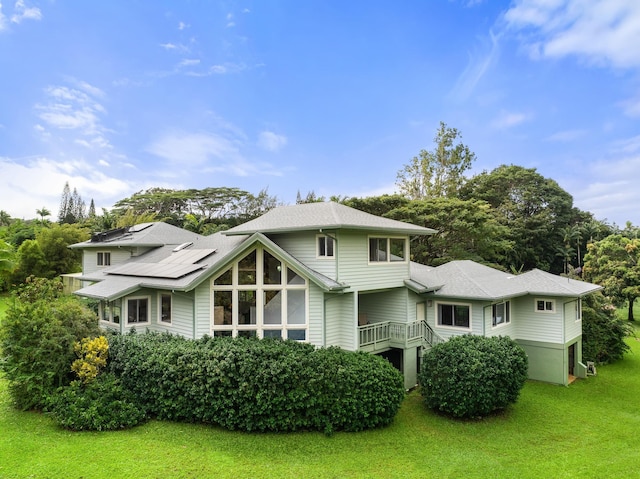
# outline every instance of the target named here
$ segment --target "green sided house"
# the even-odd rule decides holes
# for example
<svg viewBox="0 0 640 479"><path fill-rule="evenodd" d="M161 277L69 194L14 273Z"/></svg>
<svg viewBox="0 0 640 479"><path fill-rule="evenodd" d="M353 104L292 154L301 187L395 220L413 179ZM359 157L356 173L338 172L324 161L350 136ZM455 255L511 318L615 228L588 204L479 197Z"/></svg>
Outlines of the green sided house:
<svg viewBox="0 0 640 479"><path fill-rule="evenodd" d="M94 234L89 241L71 246L83 251L82 287L75 294L98 300L101 326L119 331L165 331L196 339L205 335L274 337L383 355L404 373L406 388L415 386L422 353L433 345L454 335L468 334L509 336L520 343L529 356L529 378L566 385L572 377L586 377L586 369L581 360L581 298L599 289L597 285L565 278L536 270L515 276L469 261L456 261L433 268L409 261L411 237L434 234L434 230L365 213L337 203L329 202L277 207L254 220L223 232L206 237L159 222Z"/></svg>

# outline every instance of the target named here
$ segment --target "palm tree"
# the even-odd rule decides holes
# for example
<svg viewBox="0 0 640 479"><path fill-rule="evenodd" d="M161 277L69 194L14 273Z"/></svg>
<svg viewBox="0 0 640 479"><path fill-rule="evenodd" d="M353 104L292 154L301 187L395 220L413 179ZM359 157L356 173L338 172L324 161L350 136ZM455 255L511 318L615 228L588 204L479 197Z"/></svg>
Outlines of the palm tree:
<svg viewBox="0 0 640 479"><path fill-rule="evenodd" d="M44 206L40 209L37 209L36 212L41 218L41 222L44 226L45 221L45 217L51 216L51 212L45 207Z"/></svg>
<svg viewBox="0 0 640 479"><path fill-rule="evenodd" d="M0 210L0 226L9 226L11 222L11 217L6 211L2 210Z"/></svg>

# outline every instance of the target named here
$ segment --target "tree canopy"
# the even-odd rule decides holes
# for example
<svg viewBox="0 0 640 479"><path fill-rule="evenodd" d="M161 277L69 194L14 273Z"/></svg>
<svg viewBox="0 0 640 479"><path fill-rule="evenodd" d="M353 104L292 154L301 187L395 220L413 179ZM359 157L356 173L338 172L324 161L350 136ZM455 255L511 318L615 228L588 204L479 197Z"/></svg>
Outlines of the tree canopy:
<svg viewBox="0 0 640 479"><path fill-rule="evenodd" d="M557 246L563 243L561 229L571 224L571 220L576 213L573 208L573 198L553 180L543 177L533 168L529 169L513 165L503 165L489 172L484 172L470 179L461 191L461 198L486 201L491 207L498 222L507 228L506 239L512 241L514 246L508 253L506 259L509 266L516 269L527 269L537 268L558 273L562 271L563 260L557 257Z"/></svg>
<svg viewBox="0 0 640 479"><path fill-rule="evenodd" d="M476 155L468 147L459 141L463 135L455 128L448 127L444 122L441 122L434 138L435 148L430 151L424 149L397 173L397 185L401 193L410 199L419 199L456 196L465 181L464 173L471 168Z"/></svg>
<svg viewBox="0 0 640 479"><path fill-rule="evenodd" d="M619 234L615 234L588 245L588 251L585 256L584 275L587 280L600 285L604 288L604 294L610 298L618 307L628 300L629 307L628 319L634 322L633 307L635 299L640 296L640 239L636 238L631 239Z"/></svg>

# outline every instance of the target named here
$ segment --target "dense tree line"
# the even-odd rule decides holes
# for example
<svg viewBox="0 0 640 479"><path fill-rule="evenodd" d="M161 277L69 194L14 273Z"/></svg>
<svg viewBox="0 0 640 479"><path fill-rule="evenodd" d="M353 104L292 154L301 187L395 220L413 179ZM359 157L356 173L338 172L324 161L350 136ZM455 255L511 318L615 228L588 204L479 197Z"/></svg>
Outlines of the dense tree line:
<svg viewBox="0 0 640 479"><path fill-rule="evenodd" d="M580 210L573 205L573 198L552 179L544 177L533 168L505 164L468 178L464 175L472 166L476 156L461 140L460 131L440 122L431 150L424 149L397 173L398 194L364 198L335 196L328 199L374 214L433 228L438 233L412 241L412 260L434 266L455 259L469 259L515 272L536 268L560 274L581 273L584 266L595 282L604 281L594 269L594 255L598 251L597 242L613 235L637 239L640 228L627 224L624 229L595 219L591 213ZM32 274L43 277L80 270L79 258L65 246L86 238L90 233L152 221L162 221L205 235L232 227L259 216L280 203L265 188L256 195L234 187L175 190L166 188L150 188L118 201L112 209L97 213L92 199L88 211L80 194L67 183L63 190L56 224L46 219L52 214L45 207L36 211L39 220L14 220L4 211L0 211L0 286L19 281ZM639 283L628 273L624 287L607 287L607 294L617 301L633 301L637 295L630 285ZM328 200L312 191L304 195L298 193L296 203ZM599 263L606 262L600 254Z"/></svg>

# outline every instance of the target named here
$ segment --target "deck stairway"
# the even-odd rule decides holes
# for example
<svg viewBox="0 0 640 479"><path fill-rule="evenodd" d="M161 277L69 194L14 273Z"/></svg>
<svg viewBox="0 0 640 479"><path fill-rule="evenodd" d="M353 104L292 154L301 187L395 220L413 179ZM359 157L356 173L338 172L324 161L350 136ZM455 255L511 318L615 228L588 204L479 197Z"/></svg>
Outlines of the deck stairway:
<svg viewBox="0 0 640 479"><path fill-rule="evenodd" d="M391 321L380 322L359 326L359 350L370 352L379 352L393 348L405 349L410 347L419 346L430 348L437 343L445 341L427 324L426 320L419 320L413 322L407 323Z"/></svg>

